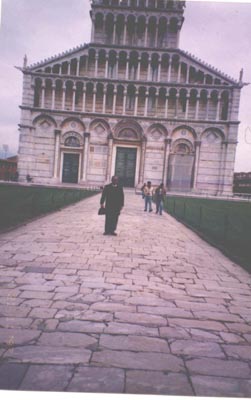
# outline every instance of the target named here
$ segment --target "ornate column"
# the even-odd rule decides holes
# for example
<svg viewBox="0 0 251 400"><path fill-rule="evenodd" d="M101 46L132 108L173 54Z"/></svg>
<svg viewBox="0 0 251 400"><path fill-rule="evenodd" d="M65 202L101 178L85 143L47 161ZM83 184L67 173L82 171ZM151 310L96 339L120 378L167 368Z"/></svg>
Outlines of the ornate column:
<svg viewBox="0 0 251 400"><path fill-rule="evenodd" d="M85 182L87 179L87 171L89 148L89 144L90 134L89 132L85 132L84 135L84 142L83 159L83 163L82 180Z"/></svg>
<svg viewBox="0 0 251 400"><path fill-rule="evenodd" d="M75 82L73 88L72 103L72 111L75 111L75 107L76 95L76 86Z"/></svg>
<svg viewBox="0 0 251 400"><path fill-rule="evenodd" d="M96 93L97 95L96 85L94 85L93 92L93 101L92 112L95 113L96 111Z"/></svg>
<svg viewBox="0 0 251 400"><path fill-rule="evenodd" d="M159 47L158 46L158 31L159 25L157 22L156 26L155 41L155 48Z"/></svg>
<svg viewBox="0 0 251 400"><path fill-rule="evenodd" d="M116 107L117 95L117 91L118 90L114 89L113 98L113 108L112 106L113 112L112 110L113 114L113 116L116 112Z"/></svg>
<svg viewBox="0 0 251 400"><path fill-rule="evenodd" d="M82 107L82 112L85 112L86 104L86 88L84 83L83 88L83 92Z"/></svg>
<svg viewBox="0 0 251 400"><path fill-rule="evenodd" d="M52 89L52 107L53 111L55 108L55 91L56 89L55 82L53 82Z"/></svg>
<svg viewBox="0 0 251 400"><path fill-rule="evenodd" d="M124 21L124 25L123 40L123 45L126 45L126 41L127 31L127 25L126 21Z"/></svg>
<svg viewBox="0 0 251 400"><path fill-rule="evenodd" d="M108 137L108 152L107 165L106 176L106 180L108 183L111 179L111 173L112 157L113 141L113 137L111 133L110 133Z"/></svg>
<svg viewBox="0 0 251 400"><path fill-rule="evenodd" d="M117 20L115 16L114 20L113 31L113 44L117 44L115 43L116 41L116 26Z"/></svg>
<svg viewBox="0 0 251 400"><path fill-rule="evenodd" d="M138 97L139 95L138 88L135 93L135 99L134 112L134 116L137 116L138 110Z"/></svg>
<svg viewBox="0 0 251 400"><path fill-rule="evenodd" d="M187 120L188 119L189 111L189 95L187 95L186 98L186 104L185 119Z"/></svg>
<svg viewBox="0 0 251 400"><path fill-rule="evenodd" d="M169 96L167 92L166 96L165 105L165 118L168 118L168 106Z"/></svg>
<svg viewBox="0 0 251 400"><path fill-rule="evenodd" d="M62 75L62 64L59 64L59 75Z"/></svg>
<svg viewBox="0 0 251 400"><path fill-rule="evenodd" d="M175 98L175 113L174 118L177 118L178 104L178 96L176 93Z"/></svg>
<svg viewBox="0 0 251 400"><path fill-rule="evenodd" d="M148 56L148 68L147 81L151 81L152 80L151 77L151 61Z"/></svg>
<svg viewBox="0 0 251 400"><path fill-rule="evenodd" d="M77 59L77 60L76 75L79 76L80 74L80 58Z"/></svg>
<svg viewBox="0 0 251 400"><path fill-rule="evenodd" d="M45 108L45 83L43 79L42 84L42 91L41 104L41 108Z"/></svg>
<svg viewBox="0 0 251 400"><path fill-rule="evenodd" d="M164 159L163 171L162 176L162 181L164 185L165 187L167 183L167 181L168 165L168 161L170 152L170 148L172 140L171 138L166 138L165 141Z"/></svg>
<svg viewBox="0 0 251 400"><path fill-rule="evenodd" d="M126 61L126 69L125 80L128 80L129 78L129 59L127 56Z"/></svg>
<svg viewBox="0 0 251 400"><path fill-rule="evenodd" d="M196 190L197 184L198 171L199 165L200 151L201 141L197 140L195 142L195 163L194 170L193 185L192 189L195 190Z"/></svg>
<svg viewBox="0 0 251 400"><path fill-rule="evenodd" d="M138 63L137 78L138 82L140 80L141 70L141 59L139 56Z"/></svg>
<svg viewBox="0 0 251 400"><path fill-rule="evenodd" d="M62 131L54 129L55 139L55 143L54 160L54 170L53 177L54 179L58 178L58 163L59 159L60 143L60 138L61 132Z"/></svg>
<svg viewBox="0 0 251 400"><path fill-rule="evenodd" d="M200 97L198 96L196 96L196 106L195 115L195 119L198 120L199 111Z"/></svg>
<svg viewBox="0 0 251 400"><path fill-rule="evenodd" d="M144 47L147 47L148 41L148 30L149 24L148 26L148 21L146 21L145 30L145 36L144 43Z"/></svg>
<svg viewBox="0 0 251 400"><path fill-rule="evenodd" d="M95 57L95 76L97 79L98 73L98 54L96 54Z"/></svg>
<svg viewBox="0 0 251 400"><path fill-rule="evenodd" d="M127 114L126 113L126 102L127 94L127 90L128 89L124 88L123 93L123 115Z"/></svg>
<svg viewBox="0 0 251 400"><path fill-rule="evenodd" d="M106 110L106 99L107 89L108 88L104 87L103 94L103 106L102 113L105 114Z"/></svg>
<svg viewBox="0 0 251 400"><path fill-rule="evenodd" d="M206 118L204 119L208 120L209 118L209 106L210 96L207 95L206 104Z"/></svg>
<svg viewBox="0 0 251 400"><path fill-rule="evenodd" d="M187 63L186 66L187 64L186 78L186 83L189 83L189 67Z"/></svg>
<svg viewBox="0 0 251 400"><path fill-rule="evenodd" d="M146 147L147 143L147 139L145 135L144 134L142 138L141 151L140 167L139 176L139 184L142 186L144 182L144 177L145 161Z"/></svg>
<svg viewBox="0 0 251 400"><path fill-rule="evenodd" d="M67 74L70 75L71 62L70 61L66 64L68 64Z"/></svg>
<svg viewBox="0 0 251 400"><path fill-rule="evenodd" d="M63 89L62 104L62 110L65 110L66 96L66 89L65 82L63 82L63 86L62 91Z"/></svg>
<svg viewBox="0 0 251 400"><path fill-rule="evenodd" d="M92 23L91 34L91 43L94 42L95 25L95 15L93 15L91 19Z"/></svg>
<svg viewBox="0 0 251 400"><path fill-rule="evenodd" d="M161 60L159 60L158 63L158 82L162 81L161 80Z"/></svg>
<svg viewBox="0 0 251 400"><path fill-rule="evenodd" d="M145 96L145 105L144 116L147 117L148 111L148 107L149 93L147 89Z"/></svg>
<svg viewBox="0 0 251 400"><path fill-rule="evenodd" d="M108 78L108 60L109 62L108 57L107 54L105 60L106 60L105 69L105 78Z"/></svg>
<svg viewBox="0 0 251 400"><path fill-rule="evenodd" d="M179 61L178 71L178 75L177 82L180 83L181 75L181 62Z"/></svg>
<svg viewBox="0 0 251 400"><path fill-rule="evenodd" d="M171 71L172 61L173 60L169 59L168 68L168 72L167 81L170 82L171 78Z"/></svg>
<svg viewBox="0 0 251 400"><path fill-rule="evenodd" d="M224 191L225 176L226 170L225 171L226 165L226 158L228 146L229 143L226 141L222 141L221 148L222 152L221 150L220 170L219 180L218 189L218 194L222 194Z"/></svg>
<svg viewBox="0 0 251 400"><path fill-rule="evenodd" d="M220 98L218 93L217 107L216 120L219 121L220 119L220 114L221 102L221 98Z"/></svg>

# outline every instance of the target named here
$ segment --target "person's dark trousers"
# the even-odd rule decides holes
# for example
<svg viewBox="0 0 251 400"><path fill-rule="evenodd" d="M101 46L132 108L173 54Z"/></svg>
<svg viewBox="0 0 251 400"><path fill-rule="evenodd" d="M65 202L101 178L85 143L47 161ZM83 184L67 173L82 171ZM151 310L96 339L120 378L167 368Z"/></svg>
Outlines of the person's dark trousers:
<svg viewBox="0 0 251 400"><path fill-rule="evenodd" d="M116 230L118 221L119 214L117 213L108 213L107 215L106 213L105 228L105 233L110 234L108 233L112 233Z"/></svg>

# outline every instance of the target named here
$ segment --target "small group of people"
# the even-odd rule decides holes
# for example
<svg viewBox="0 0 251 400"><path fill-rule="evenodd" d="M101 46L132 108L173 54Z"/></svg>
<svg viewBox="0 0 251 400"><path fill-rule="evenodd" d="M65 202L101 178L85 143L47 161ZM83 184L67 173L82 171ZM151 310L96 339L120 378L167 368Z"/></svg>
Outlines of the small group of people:
<svg viewBox="0 0 251 400"><path fill-rule="evenodd" d="M105 209L105 230L103 234L106 235L117 236L116 230L120 213L124 206L124 194L122 186L119 185L119 178L113 175L111 183L107 185L103 188L102 195L100 201L100 207ZM142 196L145 201L145 207L144 211L147 211L148 208L150 213L153 211L152 206L153 196L155 196L156 206L156 214L162 215L164 198L166 193L163 183L160 184L155 191L150 181L149 181L141 187Z"/></svg>
<svg viewBox="0 0 251 400"><path fill-rule="evenodd" d="M145 213L148 209L150 213L151 212L153 211L152 207L152 203L154 197L155 198L156 206L156 214L162 215L164 200L164 199L166 192L165 188L163 183L160 184L155 191L152 185L151 181L149 181L143 185L141 189L142 195L142 197L145 201L145 207L144 209Z"/></svg>

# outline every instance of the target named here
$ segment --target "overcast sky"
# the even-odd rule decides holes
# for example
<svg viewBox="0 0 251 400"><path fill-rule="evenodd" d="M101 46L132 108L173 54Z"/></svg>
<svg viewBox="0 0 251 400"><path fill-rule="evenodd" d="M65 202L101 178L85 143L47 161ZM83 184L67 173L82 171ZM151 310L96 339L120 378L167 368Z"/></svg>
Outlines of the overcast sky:
<svg viewBox="0 0 251 400"><path fill-rule="evenodd" d="M16 153L18 146L18 128L22 90L22 74L13 66L22 66L24 54L28 55L28 64L34 63L72 48L78 45L89 42L91 29L89 13L90 7L90 0L2 0L2 10L0 36L0 52L1 56L0 65L1 94L0 99L0 150L3 144L8 144L12 151ZM251 3L231 3L186 1L185 20L181 33L180 48L191 53L237 80L240 70L244 68L244 82L251 82L251 22ZM242 91L239 118L241 122L239 133L235 171L251 171L251 85L243 87Z"/></svg>

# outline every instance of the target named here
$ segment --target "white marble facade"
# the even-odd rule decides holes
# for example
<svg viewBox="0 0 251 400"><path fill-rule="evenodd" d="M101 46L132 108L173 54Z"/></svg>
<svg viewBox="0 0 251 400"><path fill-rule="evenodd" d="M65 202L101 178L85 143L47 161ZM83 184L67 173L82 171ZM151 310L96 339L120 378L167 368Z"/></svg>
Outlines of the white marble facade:
<svg viewBox="0 0 251 400"><path fill-rule="evenodd" d="M25 59L23 67L23 96L21 108L20 136L18 168L20 181L25 181L27 173L33 178L33 182L43 184L58 184L71 183L84 186L101 186L108 182L113 174L118 174L125 186L138 187L150 179L155 186L163 181L170 191L201 192L216 194L231 194L239 122L238 117L240 92L243 85L241 75L238 82L179 48L179 37L183 22L185 1L147 0L91 0L92 42L28 67Z"/></svg>

